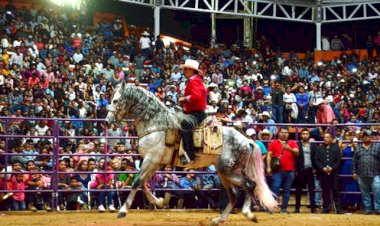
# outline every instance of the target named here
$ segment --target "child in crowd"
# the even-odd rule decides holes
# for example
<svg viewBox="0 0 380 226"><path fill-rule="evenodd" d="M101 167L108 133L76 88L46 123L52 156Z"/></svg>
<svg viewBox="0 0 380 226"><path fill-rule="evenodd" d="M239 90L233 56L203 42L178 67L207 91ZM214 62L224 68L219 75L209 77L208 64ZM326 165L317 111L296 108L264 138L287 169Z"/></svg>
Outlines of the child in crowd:
<svg viewBox="0 0 380 226"><path fill-rule="evenodd" d="M13 196L12 209L17 211L20 210L26 210L25 195L25 186L24 175L22 174L17 174L11 178L11 182L13 190L22 190L19 192L13 192Z"/></svg>
<svg viewBox="0 0 380 226"><path fill-rule="evenodd" d="M67 187L68 192L66 198L67 205L66 208L68 210L79 210L79 197L81 193L82 187L78 180L76 176L72 176L71 178L70 176L70 184L68 188Z"/></svg>

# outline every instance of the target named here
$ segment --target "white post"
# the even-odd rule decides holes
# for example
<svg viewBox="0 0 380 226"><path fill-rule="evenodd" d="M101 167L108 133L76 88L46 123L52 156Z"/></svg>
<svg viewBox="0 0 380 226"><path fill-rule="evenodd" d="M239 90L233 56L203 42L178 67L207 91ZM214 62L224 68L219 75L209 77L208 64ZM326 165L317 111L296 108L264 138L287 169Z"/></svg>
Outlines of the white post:
<svg viewBox="0 0 380 226"><path fill-rule="evenodd" d="M322 50L321 43L321 38L322 34L321 29L322 23L321 23L323 18L322 11L322 0L317 0L316 3L316 7L314 11L315 15L316 33L316 50Z"/></svg>
<svg viewBox="0 0 380 226"><path fill-rule="evenodd" d="M157 36L160 35L160 8L159 6L155 6L154 9L154 31L155 37L154 36L155 40Z"/></svg>
<svg viewBox="0 0 380 226"><path fill-rule="evenodd" d="M322 50L321 43L321 35L322 37L321 30L321 25L323 25L319 22L317 22L316 25L316 50L320 50L318 51Z"/></svg>
<svg viewBox="0 0 380 226"><path fill-rule="evenodd" d="M210 45L211 43L211 48L214 48L216 45L216 18L215 13L212 13L211 16L211 41Z"/></svg>

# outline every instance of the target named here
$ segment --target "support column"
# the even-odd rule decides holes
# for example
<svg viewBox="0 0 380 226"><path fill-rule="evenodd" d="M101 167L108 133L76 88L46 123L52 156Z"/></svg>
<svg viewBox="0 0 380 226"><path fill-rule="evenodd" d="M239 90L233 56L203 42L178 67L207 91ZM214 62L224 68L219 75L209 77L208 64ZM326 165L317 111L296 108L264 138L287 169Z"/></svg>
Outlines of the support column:
<svg viewBox="0 0 380 226"><path fill-rule="evenodd" d="M210 45L211 43L211 48L214 48L216 45L216 18L215 13L212 13L211 16L211 41Z"/></svg>
<svg viewBox="0 0 380 226"><path fill-rule="evenodd" d="M211 48L214 48L216 45L216 17L215 13L211 13L211 38L210 42ZM215 9L215 0L212 0L211 3L212 9Z"/></svg>
<svg viewBox="0 0 380 226"><path fill-rule="evenodd" d="M157 36L160 35L160 6L155 6L154 9L154 32L155 38L154 36L155 40Z"/></svg>
<svg viewBox="0 0 380 226"><path fill-rule="evenodd" d="M321 45L321 38L322 34L321 29L322 23L321 23L323 18L322 11L322 0L317 0L316 3L316 7L314 11L315 15L316 33L316 50L322 50Z"/></svg>
<svg viewBox="0 0 380 226"><path fill-rule="evenodd" d="M244 29L243 33L244 37L243 43L244 41L244 46L251 48L252 48L253 36L253 18L251 17L245 17L244 20Z"/></svg>
<svg viewBox="0 0 380 226"><path fill-rule="evenodd" d="M250 49L252 48L253 40L254 28L253 26L254 22L254 18L252 17L244 17L243 21L244 25L243 36L244 37L243 42L244 46L249 47ZM253 11L253 5L251 1L245 0L244 1L244 3L248 9L250 9L252 13Z"/></svg>
<svg viewBox="0 0 380 226"><path fill-rule="evenodd" d="M316 50L320 50L318 51L322 50L321 43L321 35L322 37L321 30L321 25L323 25L319 22L317 22L316 25Z"/></svg>

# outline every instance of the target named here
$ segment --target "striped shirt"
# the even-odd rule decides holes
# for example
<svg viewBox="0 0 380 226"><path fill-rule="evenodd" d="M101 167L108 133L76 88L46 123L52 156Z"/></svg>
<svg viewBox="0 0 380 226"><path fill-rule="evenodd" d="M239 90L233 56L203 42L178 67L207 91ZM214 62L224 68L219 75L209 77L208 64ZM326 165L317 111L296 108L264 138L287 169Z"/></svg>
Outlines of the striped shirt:
<svg viewBox="0 0 380 226"><path fill-rule="evenodd" d="M361 143L356 149L353 157L352 170L353 174L357 174L361 177L374 177L378 175L380 175L380 145L376 143L372 143L372 145L367 150Z"/></svg>

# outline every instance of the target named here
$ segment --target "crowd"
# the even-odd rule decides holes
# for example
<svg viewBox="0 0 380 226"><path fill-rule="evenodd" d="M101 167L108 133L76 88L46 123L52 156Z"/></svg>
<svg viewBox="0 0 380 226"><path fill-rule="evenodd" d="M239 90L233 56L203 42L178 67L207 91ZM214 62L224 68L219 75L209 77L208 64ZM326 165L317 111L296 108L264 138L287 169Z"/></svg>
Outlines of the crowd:
<svg viewBox="0 0 380 226"><path fill-rule="evenodd" d="M125 197L125 192L110 192L107 188L129 188L137 173L128 173L139 170L141 159L126 154L136 154L137 144L134 139L76 139L75 136L137 136L134 124L129 122L122 129L113 124L107 131L102 122L72 121L64 119L105 118L114 87L122 81L145 88L154 93L170 110L177 111L178 99L183 95L186 81L179 66L187 59L199 60L204 84L208 91L207 113L218 117L227 125L235 125L239 121L243 133L250 131L247 136L258 134L258 142L263 151L267 147L269 153L276 155L278 149L271 149L271 142L278 134L287 133L273 123L305 123L346 124L341 126L320 127L310 130L310 138L321 141L333 133L334 141L362 139L363 131L370 131L372 140L379 140L380 131L378 126L364 127L359 123L380 123L379 59L372 54L380 38L374 37L374 47L368 57L361 59L355 50L343 51L341 56L330 61L314 62L313 52L308 52L302 60L294 51L286 55L270 44L264 36L260 38L258 48L254 50L241 46L222 47L217 49L193 47L189 49L173 43L165 45L159 36L155 37L149 29L138 35L132 26L128 37L124 37L120 18L110 21L104 20L95 25L84 23L86 15L76 11L67 11L59 8L38 10L33 7L29 9L8 6L0 11L1 38L0 49L0 115L16 118L7 125L0 123L0 134L29 135L24 139L1 139L0 153L16 153L25 155L8 157L0 155L1 170L8 172L1 175L0 187L16 190L38 190L33 196L27 196L22 192L2 194L2 208L38 210L43 208L50 211L51 196L43 190L52 188L49 175L43 172L57 165L59 171L68 173L59 175L57 188L62 189L58 197L60 209L96 208L100 211L114 210ZM192 188L194 196L190 196L185 192L164 193L166 207L172 207L170 200L173 195L178 199L176 206L181 209L187 197L199 197L193 200L197 206L215 206L220 198L204 194L204 189L219 188L221 184L210 168L210 174L199 176L187 171L184 175L168 174L157 174L157 186L161 188ZM32 136L52 136L53 120L23 120L18 117L54 118L59 119L59 134L73 139L61 139L59 143L60 160L57 164L50 155L37 156L37 154L53 154L53 142L51 138L36 138ZM339 185L341 191L360 191L354 179L344 177L338 180L333 190ZM333 171L352 175L351 160L339 159L343 163ZM344 157L354 156L352 143L340 145ZM272 188L277 194L284 175L272 177ZM341 204L345 207L359 205L360 199L351 195L346 197L349 202ZM313 209L322 202L318 192L311 203ZM290 194L286 192L281 211L287 213L287 200ZM295 175L287 175L286 191L292 184ZM105 152L109 154L116 153L123 157L100 157ZM147 203L142 197L138 204L142 209ZM105 191L83 192L82 189L96 189ZM321 180L322 190L326 189L325 181ZM129 171L126 173L112 173L112 171ZM264 127L254 123L268 123ZM24 171L33 172L24 176ZM326 213L329 206L323 206ZM324 195L324 202L329 199ZM165 171L172 170L166 166Z"/></svg>

